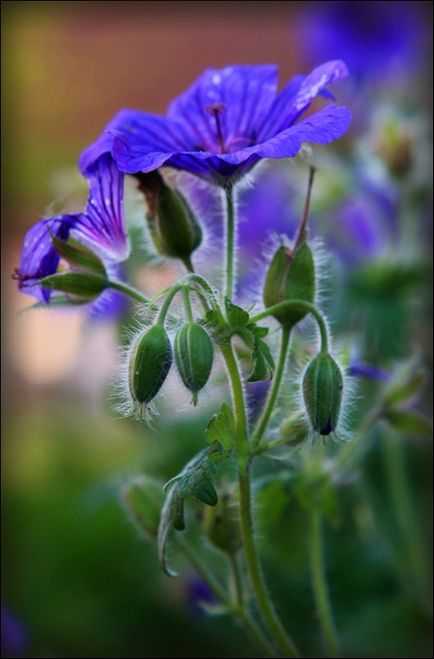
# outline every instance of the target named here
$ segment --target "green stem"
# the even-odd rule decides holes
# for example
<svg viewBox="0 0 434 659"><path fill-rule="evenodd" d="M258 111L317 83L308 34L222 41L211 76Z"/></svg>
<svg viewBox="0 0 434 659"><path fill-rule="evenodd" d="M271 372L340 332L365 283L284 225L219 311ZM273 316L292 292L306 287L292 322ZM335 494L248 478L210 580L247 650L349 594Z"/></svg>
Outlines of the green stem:
<svg viewBox="0 0 434 659"><path fill-rule="evenodd" d="M128 296L137 301L145 304L149 304L149 299L144 296L138 291L132 287L131 287L126 284L120 282L114 281L109 281L108 283L110 288L117 290L122 293Z"/></svg>
<svg viewBox="0 0 434 659"><path fill-rule="evenodd" d="M244 604L243 583L242 576L238 562L236 553L231 552L228 556L232 579L234 586L235 594L235 598L239 606L242 607Z"/></svg>
<svg viewBox="0 0 434 659"><path fill-rule="evenodd" d="M238 365L231 344L227 343L223 345L221 349L231 383L237 433L236 438L236 446L238 457L238 474L241 529L244 553L248 574L262 619L273 641L285 657L296 657L300 656L293 642L286 632L275 610L266 587L263 577L254 537L252 511L249 448L247 430L247 418L245 409L244 396Z"/></svg>
<svg viewBox="0 0 434 659"><path fill-rule="evenodd" d="M182 260L185 267L189 273L193 273L195 272L193 264L190 256L188 256L183 259Z"/></svg>
<svg viewBox="0 0 434 659"><path fill-rule="evenodd" d="M319 327L321 343L321 352L328 352L328 334L326 322L320 312L316 308L316 307L307 301L294 299L282 302L272 306L266 309L262 312L250 318L250 321L255 323L262 319L282 310L294 307L303 308L310 312L314 317Z"/></svg>
<svg viewBox="0 0 434 659"><path fill-rule="evenodd" d="M264 656L276 656L274 650L270 645L269 641L258 627L244 608L238 605L234 605L229 598L226 592L198 553L188 541L178 535L175 542L194 568L204 581L210 588L218 600L229 609L244 627L254 643L264 652Z"/></svg>
<svg viewBox="0 0 434 659"><path fill-rule="evenodd" d="M334 623L327 585L324 570L324 565L322 541L322 524L321 513L315 509L311 514L310 525L310 545L309 549L310 559L310 566L312 585L316 606L317 614L319 618L321 628L328 655L332 657L340 657L337 634Z"/></svg>
<svg viewBox="0 0 434 659"><path fill-rule="evenodd" d="M172 287L160 309L160 312L158 316L157 323L163 325L165 321L168 312L171 304L175 296L178 292L184 288L185 285L179 284Z"/></svg>
<svg viewBox="0 0 434 659"><path fill-rule="evenodd" d="M254 450L254 455L261 455L286 444L290 445L290 439L287 437L283 437L276 440L269 442L263 443L258 447Z"/></svg>
<svg viewBox="0 0 434 659"><path fill-rule="evenodd" d="M280 351L276 370L273 377L273 381L268 393L266 402L256 428L253 434L252 445L254 448L259 445L267 426L273 410L280 388L285 371L290 339L291 328L285 325L282 329Z"/></svg>
<svg viewBox="0 0 434 659"><path fill-rule="evenodd" d="M235 260L235 254L234 250L235 246L235 218L233 192L233 187L228 185L225 189L226 203L225 245L225 283L224 287L225 291L225 296L232 301L234 290L234 284L235 268L234 264Z"/></svg>
<svg viewBox="0 0 434 659"><path fill-rule="evenodd" d="M193 323L194 322L192 309L190 299L188 287L183 287L182 290L183 299L186 317L186 318L189 323Z"/></svg>

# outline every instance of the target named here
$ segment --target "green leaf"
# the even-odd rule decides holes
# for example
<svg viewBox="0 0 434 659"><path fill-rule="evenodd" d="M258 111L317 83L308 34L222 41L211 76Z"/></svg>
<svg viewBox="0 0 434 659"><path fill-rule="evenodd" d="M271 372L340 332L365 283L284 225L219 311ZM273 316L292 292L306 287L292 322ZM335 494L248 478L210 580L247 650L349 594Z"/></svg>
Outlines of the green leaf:
<svg viewBox="0 0 434 659"><path fill-rule="evenodd" d="M424 386L427 378L426 369L420 368L414 371L414 363L404 368L387 390L385 397L385 402L388 407L393 407L397 405L411 401L417 398Z"/></svg>
<svg viewBox="0 0 434 659"><path fill-rule="evenodd" d="M52 242L59 255L72 266L77 266L105 277L106 273L103 263L99 256L91 250L78 242L70 238L67 242L54 236L52 238Z"/></svg>
<svg viewBox="0 0 434 659"><path fill-rule="evenodd" d="M150 477L145 476L138 478L134 478L125 483L122 489L122 496L128 511L138 530L147 538L151 540L156 540L158 531L159 521L161 511L164 501L164 495L162 491L160 482Z"/></svg>
<svg viewBox="0 0 434 659"><path fill-rule="evenodd" d="M403 410L392 409L385 412L385 418L394 429L402 433L405 433L414 436L420 436L430 438L433 430L431 422L428 418L418 412Z"/></svg>
<svg viewBox="0 0 434 659"><path fill-rule="evenodd" d="M238 330L244 327L248 324L249 320L249 314L239 306L235 305L226 297L225 302L226 316L231 329L233 333L237 333Z"/></svg>
<svg viewBox="0 0 434 659"><path fill-rule="evenodd" d="M234 417L231 408L225 403L223 403L219 412L212 417L205 431L205 437L208 443L211 445L216 442L218 442L223 446L226 451L230 451L234 446L236 434Z"/></svg>
<svg viewBox="0 0 434 659"><path fill-rule="evenodd" d="M187 496L191 496L210 506L216 506L218 499L214 484L214 478L216 471L215 463L220 461L224 456L223 446L217 442L213 442L210 446L198 453L184 468L178 475L168 481L164 487L165 492L169 489L161 514L157 540L159 561L162 568L168 576L177 576L174 572L169 569L166 558L168 541L173 530L181 531L185 529L184 508L184 501Z"/></svg>
<svg viewBox="0 0 434 659"><path fill-rule="evenodd" d="M254 382L272 379L274 368L274 361L268 346L264 341L255 335L253 345L252 358L255 362L254 367L248 379L249 382Z"/></svg>

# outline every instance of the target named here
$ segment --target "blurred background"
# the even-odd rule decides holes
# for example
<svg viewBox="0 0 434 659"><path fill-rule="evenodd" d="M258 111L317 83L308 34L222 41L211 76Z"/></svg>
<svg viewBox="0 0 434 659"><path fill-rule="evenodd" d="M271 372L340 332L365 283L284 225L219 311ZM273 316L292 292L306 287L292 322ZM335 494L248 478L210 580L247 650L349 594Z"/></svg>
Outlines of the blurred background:
<svg viewBox="0 0 434 659"><path fill-rule="evenodd" d="M89 319L84 312L27 309L33 299L17 292L11 273L18 264L23 234L37 219L54 212L82 209L87 189L76 169L78 156L119 108L128 107L159 113L208 66L272 62L279 65L281 82L328 59L344 58L353 75L334 90L339 103L346 103L354 114L351 130L343 141L304 154L294 162L276 162L261 168L254 187L241 191L241 296L250 301L258 281L250 265L260 258L270 232L294 233L306 187L306 158L313 158L318 170L312 206L312 232L329 248L331 267L328 296L334 330L360 388L356 417L373 404L381 389L410 358L431 373L431 109L431 3L427 2L6 2L2 3L3 93L3 374L2 657L236 657L259 656L228 617L206 617L199 602L211 598L196 574L177 557L181 577L172 581L159 572L155 547L139 538L125 515L118 492L126 477L145 472L165 482L202 446L203 431L223 392L219 383L208 394L204 408L192 411L185 406L156 433L115 416L110 404L111 381L115 378L120 328L104 319ZM339 508L327 530L327 571L345 656L431 657L430 633L431 439L383 424L373 433L359 473L337 493ZM261 550L272 591L305 656L322 654L307 575L306 518L291 493L277 483L257 494ZM180 274L176 263L158 263L139 250L135 257L135 283L151 294ZM203 263L216 258L221 234L218 202L211 191L195 190L190 190L204 210L210 246L204 250ZM415 403L423 415L430 416L431 377Z"/></svg>

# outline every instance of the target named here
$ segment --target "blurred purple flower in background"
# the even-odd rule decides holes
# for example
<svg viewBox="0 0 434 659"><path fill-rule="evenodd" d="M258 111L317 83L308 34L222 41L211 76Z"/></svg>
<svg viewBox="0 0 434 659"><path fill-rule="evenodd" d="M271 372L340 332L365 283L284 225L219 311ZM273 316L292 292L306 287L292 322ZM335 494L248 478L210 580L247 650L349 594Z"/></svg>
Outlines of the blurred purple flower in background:
<svg viewBox="0 0 434 659"><path fill-rule="evenodd" d="M247 65L228 66L222 69L206 69L190 88L171 103L166 117L133 110L122 110L110 121L102 135L81 154L80 168L84 173L104 153L111 152L119 167L124 173L150 172L164 165L187 171L218 184L222 184L247 172L262 158L283 158L295 156L304 142L328 143L342 136L350 124L350 114L347 108L330 104L299 122L300 117L308 110L314 98L324 92L326 86L345 77L348 72L342 61L331 61L317 67L307 76L297 75L278 93L278 68L274 65L251 66Z"/></svg>
<svg viewBox="0 0 434 659"><path fill-rule="evenodd" d="M204 611L201 604L213 604L217 601L209 586L198 576L194 575L189 578L185 584L186 594L189 610L195 615L203 615Z"/></svg>
<svg viewBox="0 0 434 659"><path fill-rule="evenodd" d="M341 58L345 60L352 74L357 80L368 76L371 83L374 77L384 82L385 77L400 76L416 67L420 58L423 27L420 2L366 2L361 1L345 2L333 2L313 2L303 3L297 18L297 34L300 35L299 47L311 64L327 59Z"/></svg>
<svg viewBox="0 0 434 659"><path fill-rule="evenodd" d="M2 604L1 609L1 656L6 658L15 657L24 657L28 646L28 631L24 623L9 610L9 608Z"/></svg>

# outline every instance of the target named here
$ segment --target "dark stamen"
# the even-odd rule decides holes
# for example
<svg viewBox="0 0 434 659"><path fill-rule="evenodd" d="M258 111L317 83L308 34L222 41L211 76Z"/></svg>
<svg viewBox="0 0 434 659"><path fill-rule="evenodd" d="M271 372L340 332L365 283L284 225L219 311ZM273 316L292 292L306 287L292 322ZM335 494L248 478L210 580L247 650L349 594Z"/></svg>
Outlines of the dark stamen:
<svg viewBox="0 0 434 659"><path fill-rule="evenodd" d="M226 149L224 141L220 119L220 114L224 112L226 108L225 104L221 103L214 103L206 108L206 111L213 116L216 123L217 134L217 138L219 145L221 153L225 153Z"/></svg>

